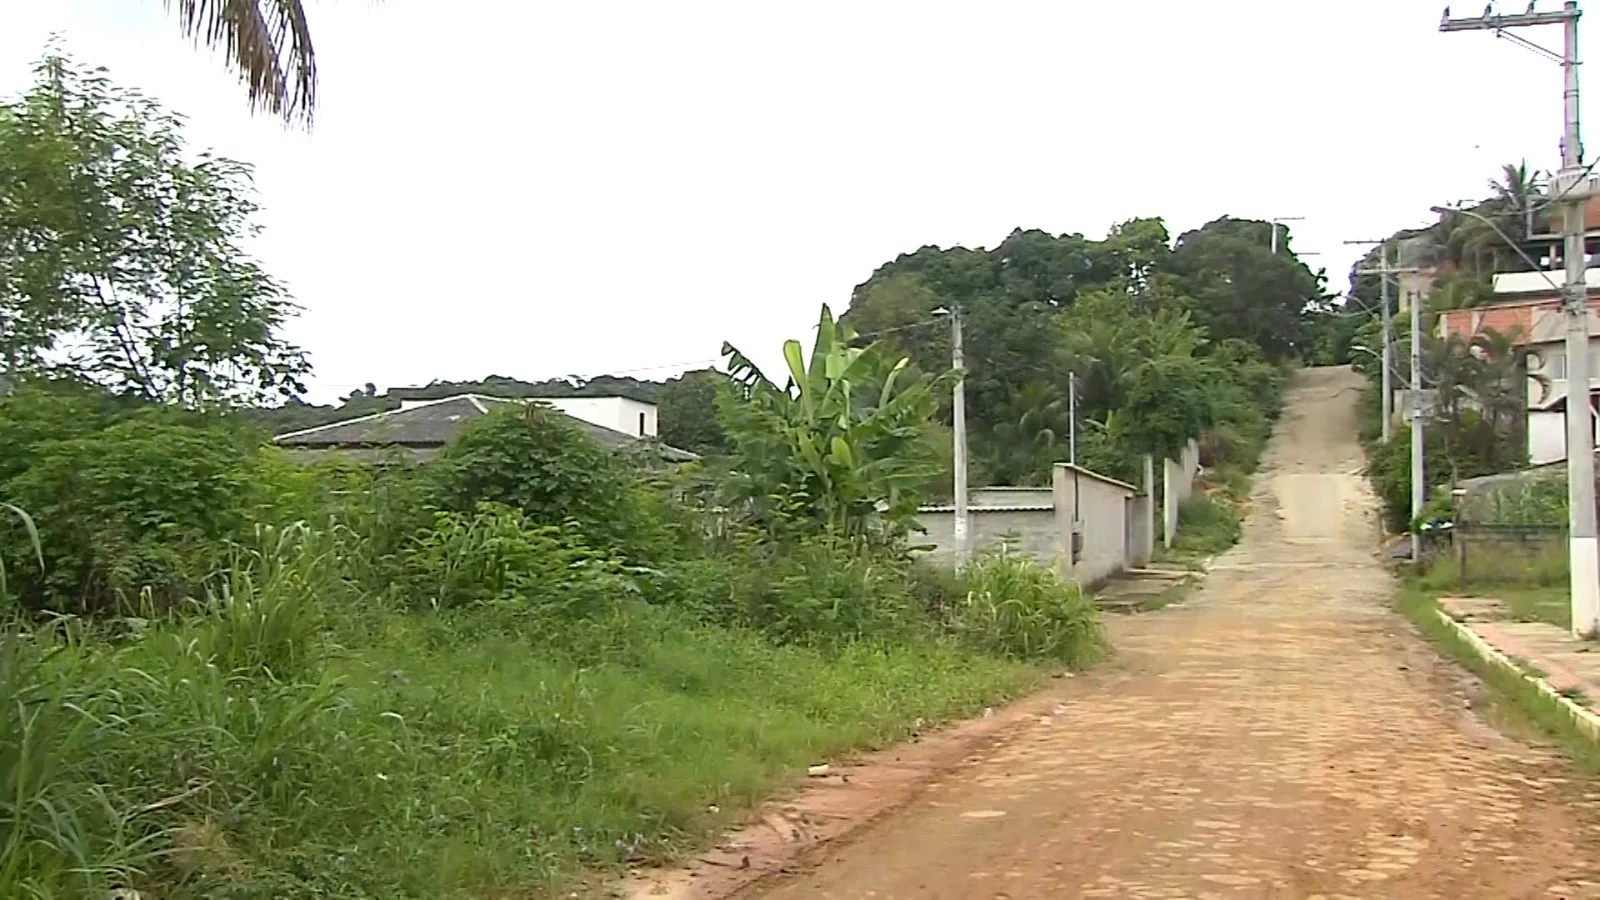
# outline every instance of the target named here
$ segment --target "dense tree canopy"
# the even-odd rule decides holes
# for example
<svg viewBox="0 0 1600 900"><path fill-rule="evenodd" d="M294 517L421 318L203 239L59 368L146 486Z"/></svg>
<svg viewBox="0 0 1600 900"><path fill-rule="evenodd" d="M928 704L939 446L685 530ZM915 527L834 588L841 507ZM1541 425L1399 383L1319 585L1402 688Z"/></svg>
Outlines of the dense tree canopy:
<svg viewBox="0 0 1600 900"><path fill-rule="evenodd" d="M1276 256L1270 251L1270 224L1224 217L1184 235L1174 244L1160 219L1134 219L1113 228L1104 240L1018 230L992 250L925 247L886 264L856 290L846 320L866 335L879 334L924 372L939 372L950 365L950 328L940 310L959 309L964 323L968 409L979 477L1002 483L1043 483L1051 461L1065 456L1069 383L1076 375L1084 457L1115 474L1131 475L1137 453L1167 454L1233 415L1252 417L1252 430L1265 432L1259 414L1241 411L1253 404L1270 407L1273 397L1250 398L1233 389L1240 373L1301 357L1310 345L1315 319L1326 303L1321 278L1296 259L1286 236Z"/></svg>

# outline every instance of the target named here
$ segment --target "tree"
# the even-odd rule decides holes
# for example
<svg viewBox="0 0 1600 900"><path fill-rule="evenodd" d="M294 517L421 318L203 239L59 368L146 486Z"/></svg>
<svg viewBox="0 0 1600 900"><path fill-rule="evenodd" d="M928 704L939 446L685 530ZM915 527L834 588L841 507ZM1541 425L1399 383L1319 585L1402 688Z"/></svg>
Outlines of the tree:
<svg viewBox="0 0 1600 900"><path fill-rule="evenodd" d="M667 445L704 455L720 454L726 449L727 439L717 413L716 399L720 391L727 389L729 382L728 376L715 370L706 369L686 373L663 384L657 394L659 413L659 437Z"/></svg>
<svg viewBox="0 0 1600 900"><path fill-rule="evenodd" d="M115 87L102 73L79 68L54 54L36 66L36 85L20 101L0 106L0 156L9 176L0 182L0 321L5 333L1 375L36 375L61 371L126 394L193 407L298 395L309 368L303 353L280 337L280 329L296 309L286 292L243 250L256 209L247 165L202 153L194 160L182 138L182 120L137 93Z"/></svg>
<svg viewBox="0 0 1600 900"><path fill-rule="evenodd" d="M1027 385L1011 400L1000 414L988 437L990 473L996 483L1008 485L1049 485L1052 464L1066 458L1071 424L1068 400L1047 383L1035 382Z"/></svg>
<svg viewBox="0 0 1600 900"><path fill-rule="evenodd" d="M781 388L735 348L725 344L723 350L736 389L722 402L736 482L734 497L773 527L799 517L828 533L850 537L897 539L909 530L919 499L918 490L933 472L934 451L925 425L934 406L934 381L911 375L907 358L890 356L881 341L854 347L855 331L836 322L828 306L823 307L809 361L798 340L783 344L788 379Z"/></svg>
<svg viewBox="0 0 1600 900"><path fill-rule="evenodd" d="M1311 337L1309 310L1325 295L1319 277L1288 252L1272 253L1269 244L1271 224L1223 217L1180 237L1173 253L1173 268L1183 281L1185 293L1192 299L1193 318L1213 339L1242 338L1256 345L1271 359L1295 358Z"/></svg>
<svg viewBox="0 0 1600 900"><path fill-rule="evenodd" d="M168 9L175 12L185 35L210 48L224 51L228 66L237 72L246 89L251 110L263 109L289 123L310 125L316 104L318 80L314 47L302 0L164 0Z"/></svg>

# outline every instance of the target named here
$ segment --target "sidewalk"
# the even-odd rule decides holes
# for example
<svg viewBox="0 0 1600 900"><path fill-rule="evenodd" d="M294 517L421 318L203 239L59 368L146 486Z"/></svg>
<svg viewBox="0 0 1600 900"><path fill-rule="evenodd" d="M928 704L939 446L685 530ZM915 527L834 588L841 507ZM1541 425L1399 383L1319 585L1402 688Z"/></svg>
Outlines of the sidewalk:
<svg viewBox="0 0 1600 900"><path fill-rule="evenodd" d="M1444 597L1438 601L1441 614L1453 622L1459 630L1475 638L1481 652L1487 646L1491 661L1513 666L1526 676L1543 684L1549 692L1571 701L1580 726L1600 740L1600 705L1600 644L1575 638L1566 629L1544 622L1513 622L1504 604L1492 598Z"/></svg>

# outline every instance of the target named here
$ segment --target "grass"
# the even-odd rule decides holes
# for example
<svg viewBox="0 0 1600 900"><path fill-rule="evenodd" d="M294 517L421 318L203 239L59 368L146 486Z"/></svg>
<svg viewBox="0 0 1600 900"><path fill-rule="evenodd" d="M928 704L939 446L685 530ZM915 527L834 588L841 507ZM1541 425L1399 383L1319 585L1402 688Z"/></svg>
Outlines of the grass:
<svg viewBox="0 0 1600 900"><path fill-rule="evenodd" d="M1542 622L1557 626L1565 630L1570 630L1571 620L1570 593L1567 587L1514 587L1508 586L1494 590L1492 595L1506 603L1512 620L1519 622Z"/></svg>
<svg viewBox="0 0 1600 900"><path fill-rule="evenodd" d="M1193 555L1213 555L1232 547L1242 536L1242 516L1234 504L1206 490L1208 485L1202 484L1180 507L1178 529L1171 548L1179 554Z"/></svg>
<svg viewBox="0 0 1600 900"><path fill-rule="evenodd" d="M1511 621L1548 623L1566 629L1570 629L1570 597L1565 552L1558 558L1552 553L1535 557L1500 560L1493 568L1484 567L1485 571L1471 571L1464 580L1454 560L1443 560L1434 565L1417 580L1417 588L1439 595L1449 594L1472 597L1491 597L1504 602Z"/></svg>
<svg viewBox="0 0 1600 900"><path fill-rule="evenodd" d="M1457 631L1438 616L1437 592L1415 583L1403 586L1397 597L1397 607L1427 639L1452 659L1478 676L1487 688L1491 702L1489 716L1495 725L1513 736L1531 742L1551 745L1560 749L1586 771L1600 774L1600 748L1580 731L1568 712L1556 701L1519 674L1483 658Z"/></svg>
<svg viewBox="0 0 1600 900"><path fill-rule="evenodd" d="M14 638L26 647L9 678L25 681L11 696L37 696L31 722L0 721L0 760L50 744L52 765L13 807L38 810L37 828L67 828L44 810L66 809L83 825L40 845L73 848L44 860L12 854L21 870L43 878L40 894L88 895L127 885L173 898L548 896L566 889L580 873L642 859L665 859L704 844L713 832L819 760L908 738L916 724L971 715L1040 684L1044 669L954 649L943 643L850 644L834 649L778 645L754 632L699 624L682 611L631 604L594 619L562 622L461 612L425 613L369 607L348 609L326 637L321 662L300 658L291 671L273 673L253 658L226 670L194 649L222 642L216 632L258 633L269 613L271 577L256 583L252 610L211 609L204 616L149 622L131 639L70 639L54 631ZM27 896L27 886L13 879L4 896Z"/></svg>

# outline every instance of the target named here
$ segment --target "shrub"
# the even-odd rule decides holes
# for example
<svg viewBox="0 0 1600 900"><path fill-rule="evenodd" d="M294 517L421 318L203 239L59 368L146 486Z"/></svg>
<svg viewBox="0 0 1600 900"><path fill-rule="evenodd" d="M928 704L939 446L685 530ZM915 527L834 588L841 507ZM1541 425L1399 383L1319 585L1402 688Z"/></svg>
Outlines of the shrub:
<svg viewBox="0 0 1600 900"><path fill-rule="evenodd" d="M663 600L692 609L703 621L754 628L784 642L831 643L867 638L905 637L925 629L926 620L908 588L909 564L901 557L875 550L868 541L822 535L785 542L770 541L755 528L734 533L721 546L701 555L673 561L665 566L660 594Z"/></svg>
<svg viewBox="0 0 1600 900"><path fill-rule="evenodd" d="M424 467L435 507L461 513L472 513L480 501L491 501L521 510L533 524L563 526L572 521L595 546L624 546L634 536L630 525L632 493L639 479L623 461L585 435L570 420L537 405L497 410L469 425Z"/></svg>
<svg viewBox="0 0 1600 900"><path fill-rule="evenodd" d="M1234 506L1203 491L1198 491L1179 506L1179 526L1172 544L1174 549L1185 552L1210 554L1223 551L1237 543L1242 534L1242 518Z"/></svg>
<svg viewBox="0 0 1600 900"><path fill-rule="evenodd" d="M1052 569L1036 564L1028 558L1003 549L977 556L960 573L965 593L954 609L950 627L963 643L975 649L1020 660L1047 661L1077 667L1094 662L1106 651L1103 632L1095 605L1074 585L1063 581Z"/></svg>
<svg viewBox="0 0 1600 900"><path fill-rule="evenodd" d="M242 534L246 507L242 465L249 452L221 425L173 423L155 415L137 415L86 435L34 444L35 462L2 488L9 500L33 513L43 545L44 571L13 551L14 540L0 544L24 602L36 608L108 611L148 587L153 597L169 606L183 599L211 572L224 543Z"/></svg>
<svg viewBox="0 0 1600 900"><path fill-rule="evenodd" d="M434 608L453 608L492 604L511 608L583 614L593 612L619 595L640 593L630 570L616 554L589 548L577 526L531 525L521 510L484 500L472 514L447 511L437 513L434 527L416 534L405 555L407 597L414 603Z"/></svg>

